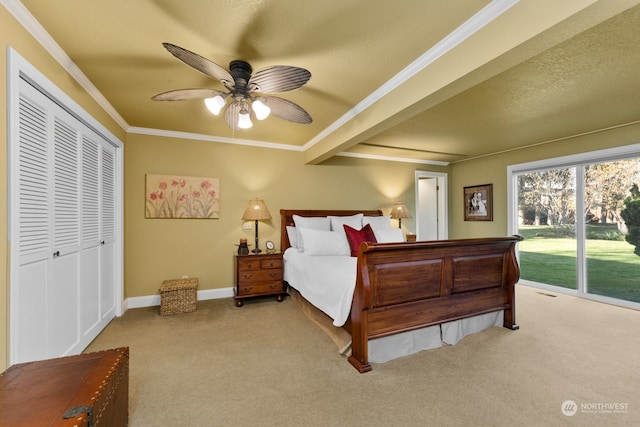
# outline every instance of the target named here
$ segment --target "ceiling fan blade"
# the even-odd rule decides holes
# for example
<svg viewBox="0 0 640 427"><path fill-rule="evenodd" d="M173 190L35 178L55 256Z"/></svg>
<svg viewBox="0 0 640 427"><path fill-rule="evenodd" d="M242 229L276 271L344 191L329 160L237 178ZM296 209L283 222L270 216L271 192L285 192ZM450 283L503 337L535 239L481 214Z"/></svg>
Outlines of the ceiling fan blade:
<svg viewBox="0 0 640 427"><path fill-rule="evenodd" d="M302 107L292 102L282 98L270 96L264 96L262 98L264 103L271 109L271 114L275 116L295 123L308 124L312 123L312 118Z"/></svg>
<svg viewBox="0 0 640 427"><path fill-rule="evenodd" d="M170 43L163 43L163 46L173 55L180 60L204 74L221 82L227 88L232 89L235 87L234 80L230 73L223 68L208 59L188 50Z"/></svg>
<svg viewBox="0 0 640 427"><path fill-rule="evenodd" d="M230 128L236 131L242 130L238 126L238 121L239 113L242 107L241 102L237 101L230 103L227 107L225 111L225 121Z"/></svg>
<svg viewBox="0 0 640 427"><path fill-rule="evenodd" d="M155 95L151 99L155 101L181 101L195 99L199 99L210 98L219 95L224 97L227 93L216 90L210 89L181 89L169 91Z"/></svg>
<svg viewBox="0 0 640 427"><path fill-rule="evenodd" d="M267 93L279 93L291 91L299 88L308 82L311 77L311 73L306 69L297 67L277 65L264 68L256 72L249 80L248 85L250 92Z"/></svg>

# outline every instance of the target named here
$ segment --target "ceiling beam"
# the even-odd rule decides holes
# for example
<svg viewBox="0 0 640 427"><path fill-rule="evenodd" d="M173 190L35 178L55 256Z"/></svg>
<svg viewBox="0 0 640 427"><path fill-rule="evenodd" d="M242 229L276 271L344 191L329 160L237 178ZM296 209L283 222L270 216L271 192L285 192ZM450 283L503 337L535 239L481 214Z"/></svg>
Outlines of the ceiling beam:
<svg viewBox="0 0 640 427"><path fill-rule="evenodd" d="M378 90L384 94L376 98L369 97L311 141L304 146L305 164L317 164L366 140L456 95L589 28L638 4L640 0L568 0L561 2L553 0L521 0L517 2L504 0L493 2L457 30L396 76L402 80L389 82Z"/></svg>

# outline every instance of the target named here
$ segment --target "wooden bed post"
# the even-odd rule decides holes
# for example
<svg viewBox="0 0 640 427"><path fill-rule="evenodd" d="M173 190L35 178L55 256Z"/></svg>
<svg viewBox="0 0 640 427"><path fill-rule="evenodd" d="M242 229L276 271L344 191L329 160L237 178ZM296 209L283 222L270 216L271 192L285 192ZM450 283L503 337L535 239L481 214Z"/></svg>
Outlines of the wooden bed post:
<svg viewBox="0 0 640 427"><path fill-rule="evenodd" d="M367 315L366 311L360 312L361 316L358 322L352 322L352 353L348 360L352 366L356 368L361 373L365 373L371 371L372 367L368 361L368 339L366 335L366 326L363 329L362 323L366 324L366 319Z"/></svg>
<svg viewBox="0 0 640 427"><path fill-rule="evenodd" d="M508 262L506 284L507 282L507 295L509 307L508 309L504 310L504 315L503 326L508 329L513 330L518 330L519 328L516 322L515 295L515 285L519 279L520 275L520 270L517 261L515 250L515 241L511 246L508 255ZM518 241L523 239L519 236L520 237Z"/></svg>
<svg viewBox="0 0 640 427"><path fill-rule="evenodd" d="M348 360L360 373L365 373L371 371L372 367L368 361L368 310L370 307L370 302L369 273L364 250L367 246L367 242L360 245L358 257L356 287L353 298L351 314L352 353Z"/></svg>

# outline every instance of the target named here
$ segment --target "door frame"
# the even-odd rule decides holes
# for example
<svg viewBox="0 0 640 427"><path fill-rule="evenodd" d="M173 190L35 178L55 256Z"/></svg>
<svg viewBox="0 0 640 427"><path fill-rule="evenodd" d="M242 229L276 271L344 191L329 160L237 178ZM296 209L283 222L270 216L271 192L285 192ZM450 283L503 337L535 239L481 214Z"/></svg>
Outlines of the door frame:
<svg viewBox="0 0 640 427"><path fill-rule="evenodd" d="M115 316L121 316L123 312L124 289L123 246L124 239L123 230L123 143L85 110L17 52L12 47L7 46L7 179L8 183L7 206L7 212L9 243L9 253L17 254L18 233L16 217L18 216L16 199L16 158L18 151L15 144L18 139L18 114L20 90L20 78L25 79L46 96L66 110L80 121L100 135L110 144L115 147L115 214L116 240L115 244L116 256L114 269L115 279ZM18 259L12 256L9 265L8 285L9 295L7 299L9 306L9 365L16 363L16 316L11 307L15 305L14 299L17 283L16 275Z"/></svg>
<svg viewBox="0 0 640 427"><path fill-rule="evenodd" d="M443 172L419 171L415 171L415 182L414 187L415 191L416 227L416 235L419 236L420 230L419 218L417 213L420 205L419 182L420 179L438 179L438 185L437 199L438 207L438 217L437 221L438 225L438 240L444 240L448 239L448 174Z"/></svg>

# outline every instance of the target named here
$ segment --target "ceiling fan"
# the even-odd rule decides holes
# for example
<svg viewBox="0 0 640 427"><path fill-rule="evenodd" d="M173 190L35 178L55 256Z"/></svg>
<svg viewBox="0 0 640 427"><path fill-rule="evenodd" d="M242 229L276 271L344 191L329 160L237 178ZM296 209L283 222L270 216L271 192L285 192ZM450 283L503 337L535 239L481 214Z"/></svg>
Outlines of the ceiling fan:
<svg viewBox="0 0 640 427"><path fill-rule="evenodd" d="M229 72L208 59L181 47L168 43L162 45L174 56L207 76L219 81L227 88L228 92L211 89L180 89L161 93L151 98L156 101L179 101L195 99L204 99L205 105L216 116L226 107L224 115L227 125L234 130L244 129L252 127L251 110L257 119L262 120L271 115L296 123L308 124L312 122L312 118L302 107L288 100L266 94L287 92L300 88L311 78L311 73L303 68L279 65L262 68L252 75L252 67L248 62L241 60L230 61Z"/></svg>

